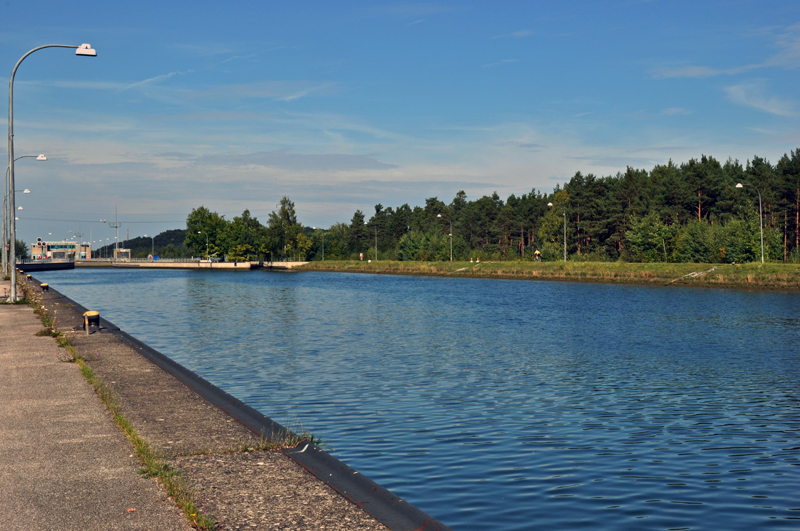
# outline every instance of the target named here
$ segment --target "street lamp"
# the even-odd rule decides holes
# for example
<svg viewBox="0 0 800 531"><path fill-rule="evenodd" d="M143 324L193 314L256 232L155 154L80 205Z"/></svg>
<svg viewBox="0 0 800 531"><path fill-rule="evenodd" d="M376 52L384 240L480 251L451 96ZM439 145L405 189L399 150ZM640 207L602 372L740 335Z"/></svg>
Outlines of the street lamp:
<svg viewBox="0 0 800 531"><path fill-rule="evenodd" d="M375 260L377 263L378 259L378 251L377 232L377 225L374 226L375 232ZM364 224L365 226L369 223L365 222Z"/></svg>
<svg viewBox="0 0 800 531"><path fill-rule="evenodd" d="M83 243L82 240L84 233L80 232L70 231L69 232L73 234L73 239L75 238L79 238L79 245L77 253L75 258L80 259L82 252Z"/></svg>
<svg viewBox="0 0 800 531"><path fill-rule="evenodd" d="M150 237L151 237L151 256L155 257L154 256L154 238L153 236L148 236ZM144 237L149 237L147 236L149 235L144 234Z"/></svg>
<svg viewBox="0 0 800 531"><path fill-rule="evenodd" d="M3 209L2 230L2 269L4 273L8 270L8 258L6 245L9 238L9 227L10 223L8 205L8 198L11 193L9 181L9 166L7 166L4 182ZM19 160L23 158L36 158L37 161L47 161L46 155L40 154L38 155L27 155L16 157L15 160ZM25 189L23 190L13 190L16 192L30 193L30 190Z"/></svg>
<svg viewBox="0 0 800 531"><path fill-rule="evenodd" d="M565 207L564 205L560 205L562 209L562 213L564 218L564 262L568 261L567 260L567 253L566 232L566 222ZM549 208L550 207L554 207L553 203L548 203Z"/></svg>
<svg viewBox="0 0 800 531"><path fill-rule="evenodd" d="M751 184L747 183L737 183L735 187L740 189L745 186L749 186L753 188L757 191L759 199L759 217L760 225L761 247L761 259L762 265L764 262L764 253L763 230L763 225L762 202L761 197L759 189L755 186Z"/></svg>
<svg viewBox="0 0 800 531"><path fill-rule="evenodd" d="M8 125L8 146L9 168L9 190L13 190L15 185L14 160L13 103L13 91L15 75L18 68L25 58L39 50L52 47L76 49L76 55L83 56L97 56L96 50L92 49L90 44L75 45L49 44L33 48L22 56L15 65L12 71L9 82L9 102ZM10 243L10 256L15 257L16 250L15 245L16 231L15 222L10 223L11 228ZM17 299L16 275L12 273L11 278L10 295L9 300L14 303ZM12 192L10 199L10 209L12 213L15 209L14 196Z"/></svg>
<svg viewBox="0 0 800 531"><path fill-rule="evenodd" d="M447 218L450 223L450 231L449 235L450 239L450 260L452 263L453 259L452 240L453 233L452 226L452 221L448 216ZM437 214L438 219L439 218L443 218L441 214Z"/></svg>
<svg viewBox="0 0 800 531"><path fill-rule="evenodd" d="M201 231L198 231L198 234L204 234L206 235L207 243L207 258L209 261L210 263L209 248L208 234Z"/></svg>
<svg viewBox="0 0 800 531"><path fill-rule="evenodd" d="M324 248L325 250L324 243L324 238L325 232L324 230L320 228L322 235L322 261L324 261ZM317 230L316 227L312 227L313 230Z"/></svg>

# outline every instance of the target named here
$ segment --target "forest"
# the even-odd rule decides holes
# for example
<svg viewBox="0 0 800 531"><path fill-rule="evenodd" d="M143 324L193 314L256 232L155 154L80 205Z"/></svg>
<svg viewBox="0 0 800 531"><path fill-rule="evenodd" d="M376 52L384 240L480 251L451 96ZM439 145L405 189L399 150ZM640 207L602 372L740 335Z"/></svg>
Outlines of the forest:
<svg viewBox="0 0 800 531"><path fill-rule="evenodd" d="M189 213L184 245L195 255L231 260L323 260L338 260L369 259L411 261L439 261L452 260L532 260L534 251L539 250L545 260L563 260L565 239L567 260L594 261L739 263L761 260L761 229L759 221L759 200L763 214L763 246L766 261L800 262L800 148L785 155L774 165L757 155L744 164L730 159L723 163L704 155L680 164L657 165L650 170L630 168L611 176L576 173L566 184L556 186L552 193L537 191L501 199L497 193L471 200L460 190L448 204L436 197L425 199L424 206L375 206L372 214L356 211L349 222L339 222L326 229L305 227L297 220L294 203L285 196L264 226L246 210L230 221L202 206Z"/></svg>

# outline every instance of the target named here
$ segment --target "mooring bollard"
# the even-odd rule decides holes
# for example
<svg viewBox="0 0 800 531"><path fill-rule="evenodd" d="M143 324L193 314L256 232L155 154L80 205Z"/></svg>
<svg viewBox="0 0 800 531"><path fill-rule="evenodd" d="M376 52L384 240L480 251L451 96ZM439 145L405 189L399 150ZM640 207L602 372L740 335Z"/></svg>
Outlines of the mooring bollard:
<svg viewBox="0 0 800 531"><path fill-rule="evenodd" d="M49 291L49 284L47 283L44 283L40 284L40 287L43 292L45 291Z"/></svg>
<svg viewBox="0 0 800 531"><path fill-rule="evenodd" d="M95 326L98 330L100 329L99 316L99 312L95 311L88 311L83 314L84 320L84 327L86 331L86 335L89 335L89 330L90 326Z"/></svg>
<svg viewBox="0 0 800 531"><path fill-rule="evenodd" d="M32 277L32 275L28 274L26 276L27 281L28 279L29 281Z"/></svg>

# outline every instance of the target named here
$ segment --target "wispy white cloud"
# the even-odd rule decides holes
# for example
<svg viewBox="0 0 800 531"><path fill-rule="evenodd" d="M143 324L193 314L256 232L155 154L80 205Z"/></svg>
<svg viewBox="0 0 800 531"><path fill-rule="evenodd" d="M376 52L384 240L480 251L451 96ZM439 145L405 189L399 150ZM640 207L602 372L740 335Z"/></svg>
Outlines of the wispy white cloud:
<svg viewBox="0 0 800 531"><path fill-rule="evenodd" d="M705 66L696 66L692 65L677 67L668 67L658 68L653 71L652 77L656 79L677 78L702 78L723 75L734 75L746 72L755 69L764 67L766 64L753 64L727 69L716 69Z"/></svg>
<svg viewBox="0 0 800 531"><path fill-rule="evenodd" d="M396 165L383 163L372 157L364 155L335 153L331 154L303 154L293 153L285 149L239 155L205 155L195 160L198 166L217 165L229 167L238 166L251 166L251 165L305 172L334 171L384 170L398 167Z"/></svg>
<svg viewBox="0 0 800 531"><path fill-rule="evenodd" d="M580 156L570 157L576 160L585 161L595 166L610 168L615 168L621 171L620 168L625 168L629 166L640 168L648 168L659 162L658 159L650 158L626 156L624 155L615 156L603 155Z"/></svg>
<svg viewBox="0 0 800 531"><path fill-rule="evenodd" d="M287 46L277 46L265 50L249 54L243 55L235 55L224 60L219 64L224 64L232 61L241 60L251 60L257 57L266 53L278 50L287 48Z"/></svg>
<svg viewBox="0 0 800 531"><path fill-rule="evenodd" d="M282 101L293 101L311 94L320 95L329 95L341 89L339 85L333 82L281 81L265 81L249 83L217 86L211 89L200 89L187 92L187 96L193 98L216 98L223 96L228 99L236 97L242 98L271 99Z"/></svg>
<svg viewBox="0 0 800 531"><path fill-rule="evenodd" d="M723 69L697 65L690 65L674 67L662 67L652 70L652 77L656 79L675 78L702 78L723 75L736 75L757 69L772 67L791 69L800 67L800 23L782 28L781 32L773 36L775 48L779 50L776 54L761 62ZM764 28L762 32L773 34L778 28Z"/></svg>
<svg viewBox="0 0 800 531"><path fill-rule="evenodd" d="M16 81L15 85L43 86L72 89L85 90L120 90L126 88L130 84L114 81L95 81L77 80L73 81L69 80L61 80L57 81Z"/></svg>
<svg viewBox="0 0 800 531"><path fill-rule="evenodd" d="M783 32L778 35L775 42L775 47L779 49L778 53L767 61L767 65L792 69L800 66L800 23L789 27Z"/></svg>
<svg viewBox="0 0 800 531"><path fill-rule="evenodd" d="M724 89L730 100L735 103L743 106L757 109L775 115L789 117L796 115L795 106L793 102L775 97L769 97L764 95L764 82L748 82L727 87Z"/></svg>
<svg viewBox="0 0 800 531"><path fill-rule="evenodd" d="M168 79L172 78L173 76L186 74L192 72L191 70L183 72L170 72L170 73L152 77L132 84L127 85L125 88L126 90L159 83Z"/></svg>

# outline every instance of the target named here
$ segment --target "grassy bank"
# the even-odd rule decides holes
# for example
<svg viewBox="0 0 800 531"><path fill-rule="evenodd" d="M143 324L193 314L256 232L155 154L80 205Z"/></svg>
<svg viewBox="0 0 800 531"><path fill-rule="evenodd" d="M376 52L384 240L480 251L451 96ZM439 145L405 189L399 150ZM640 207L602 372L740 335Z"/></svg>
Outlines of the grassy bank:
<svg viewBox="0 0 800 531"><path fill-rule="evenodd" d="M409 262L379 261L370 263L358 261L316 261L296 269L303 271L322 271L460 277L593 282L656 285L691 286L800 291L800 265L779 263L730 265L726 264L648 263L596 262L483 262L479 263L461 262Z"/></svg>

